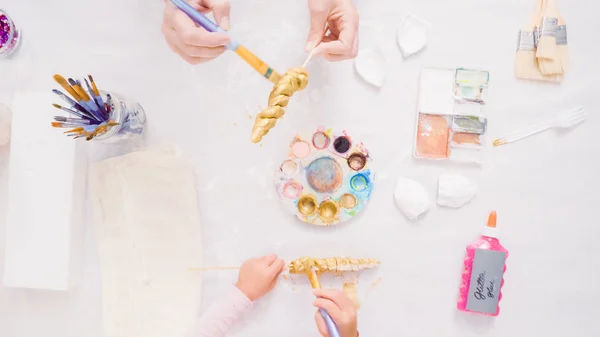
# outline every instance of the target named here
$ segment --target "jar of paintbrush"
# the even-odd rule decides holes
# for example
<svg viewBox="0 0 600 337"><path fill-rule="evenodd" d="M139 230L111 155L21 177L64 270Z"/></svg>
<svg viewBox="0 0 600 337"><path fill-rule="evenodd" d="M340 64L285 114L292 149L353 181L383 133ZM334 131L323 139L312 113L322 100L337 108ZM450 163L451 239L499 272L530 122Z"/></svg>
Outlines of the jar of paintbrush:
<svg viewBox="0 0 600 337"><path fill-rule="evenodd" d="M54 116L54 121L50 124L56 128L68 129L63 133L75 139L82 138L99 142L112 143L133 140L140 137L146 124L146 115L140 104L111 92L99 90L91 74L82 80L66 78L56 73L53 78L67 93L54 88L53 92L68 105L51 104L56 108L68 113L68 116Z"/></svg>
<svg viewBox="0 0 600 337"><path fill-rule="evenodd" d="M21 31L17 27L14 22L7 13L0 9L0 58L4 58L8 57L14 53L18 48L20 44L22 37Z"/></svg>
<svg viewBox="0 0 600 337"><path fill-rule="evenodd" d="M117 124L109 128L104 132L97 135L92 140L105 143L113 143L133 140L140 137L145 127L146 121L146 115L141 105L137 102L129 100L117 94L102 91L101 94L107 108L109 124L111 121Z"/></svg>

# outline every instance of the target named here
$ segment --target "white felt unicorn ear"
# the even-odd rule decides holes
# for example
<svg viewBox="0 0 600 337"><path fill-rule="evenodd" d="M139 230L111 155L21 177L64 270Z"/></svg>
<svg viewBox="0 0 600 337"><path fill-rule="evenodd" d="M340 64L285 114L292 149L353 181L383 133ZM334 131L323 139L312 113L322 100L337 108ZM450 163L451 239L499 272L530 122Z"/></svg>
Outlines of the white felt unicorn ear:
<svg viewBox="0 0 600 337"><path fill-rule="evenodd" d="M428 36L428 32L431 26L428 22L417 17L412 14L407 14L403 19L400 25L397 36L397 42L402 53L405 59L417 53L424 49L427 44Z"/></svg>
<svg viewBox="0 0 600 337"><path fill-rule="evenodd" d="M368 49L361 50L355 60L355 68L358 74L368 83L377 87L381 87L384 82L386 74L386 60L380 48L370 48Z"/></svg>
<svg viewBox="0 0 600 337"><path fill-rule="evenodd" d="M394 194L395 204L409 220L415 220L430 209L430 199L424 187L419 183L413 180L402 177L398 177Z"/></svg>
<svg viewBox="0 0 600 337"><path fill-rule="evenodd" d="M458 208L463 206L470 202L476 195L478 188L471 180L459 174L443 174L439 176L438 189L438 197L437 201L438 205L453 208Z"/></svg>

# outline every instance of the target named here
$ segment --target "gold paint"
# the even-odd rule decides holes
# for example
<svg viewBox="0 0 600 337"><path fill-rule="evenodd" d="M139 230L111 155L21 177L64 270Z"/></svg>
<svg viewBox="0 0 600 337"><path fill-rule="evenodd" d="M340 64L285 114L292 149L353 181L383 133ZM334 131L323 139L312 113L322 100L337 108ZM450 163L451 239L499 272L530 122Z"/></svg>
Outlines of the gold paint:
<svg viewBox="0 0 600 337"><path fill-rule="evenodd" d="M337 273L349 271L360 271L366 269L377 267L380 263L380 260L368 258L360 259L355 259L344 257L318 258L307 257L302 257L288 263L289 274L303 274L307 273L307 268L314 267L316 272L319 273L332 272Z"/></svg>
<svg viewBox="0 0 600 337"><path fill-rule="evenodd" d="M308 216L315 214L317 210L317 202L315 197L308 195L300 198L298 202L298 208L299 212L303 215Z"/></svg>
<svg viewBox="0 0 600 337"><path fill-rule="evenodd" d="M336 219L337 216L339 212L339 209L337 205L334 201L330 200L326 200L321 203L319 207L319 217L323 222L327 223L331 222Z"/></svg>
<svg viewBox="0 0 600 337"><path fill-rule="evenodd" d="M348 193L341 196L339 202L341 206L342 207L346 209L350 209L354 208L357 204L357 200L355 196L351 194Z"/></svg>
<svg viewBox="0 0 600 337"><path fill-rule="evenodd" d="M344 282L343 285L343 290L344 292L349 298L352 302L354 307L356 310L360 309L360 303L358 298L357 283L353 282Z"/></svg>
<svg viewBox="0 0 600 337"><path fill-rule="evenodd" d="M259 113L256 117L251 136L252 142L257 143L275 126L277 119L280 119L285 113L284 109L288 104L290 98L295 92L303 90L308 85L308 74L304 68L293 68L287 71L274 86L270 94L268 101L268 108Z"/></svg>

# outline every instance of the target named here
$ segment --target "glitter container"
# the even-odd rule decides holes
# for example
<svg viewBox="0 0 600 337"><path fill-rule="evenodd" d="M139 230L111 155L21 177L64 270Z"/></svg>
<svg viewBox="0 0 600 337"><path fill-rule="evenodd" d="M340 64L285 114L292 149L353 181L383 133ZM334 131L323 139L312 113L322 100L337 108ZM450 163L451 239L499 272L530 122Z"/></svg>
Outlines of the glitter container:
<svg viewBox="0 0 600 337"><path fill-rule="evenodd" d="M4 58L9 56L15 52L18 48L20 44L22 38L22 34L20 30L15 25L13 20L5 12L0 9L0 58Z"/></svg>
<svg viewBox="0 0 600 337"><path fill-rule="evenodd" d="M110 107L110 114L109 119L120 124L110 128L105 132L93 138L94 141L105 143L113 143L131 141L140 138L145 128L146 122L146 115L141 105L134 101L128 100L116 94L104 92L101 92L105 105Z"/></svg>

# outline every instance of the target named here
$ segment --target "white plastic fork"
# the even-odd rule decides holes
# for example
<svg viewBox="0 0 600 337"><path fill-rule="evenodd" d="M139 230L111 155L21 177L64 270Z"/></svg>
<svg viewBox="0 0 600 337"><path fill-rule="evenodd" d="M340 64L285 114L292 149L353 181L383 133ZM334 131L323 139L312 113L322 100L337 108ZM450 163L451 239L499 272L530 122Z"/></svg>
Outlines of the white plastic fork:
<svg viewBox="0 0 600 337"><path fill-rule="evenodd" d="M562 129L570 128L585 121L587 118L587 114L585 110L581 105L573 109L559 113L558 115L551 119L535 125L519 130L501 138L494 140L493 145L495 146L499 146L519 140L552 128L564 128Z"/></svg>

